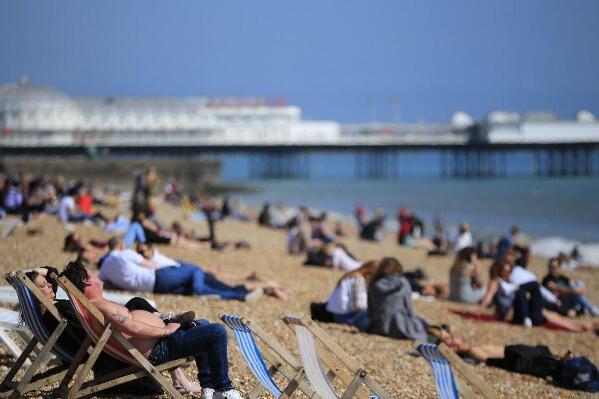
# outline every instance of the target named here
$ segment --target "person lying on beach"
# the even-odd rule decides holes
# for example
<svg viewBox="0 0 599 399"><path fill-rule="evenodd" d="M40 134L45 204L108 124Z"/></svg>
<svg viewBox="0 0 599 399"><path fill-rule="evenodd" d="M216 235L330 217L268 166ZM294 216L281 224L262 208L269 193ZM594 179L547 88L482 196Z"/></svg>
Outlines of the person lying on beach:
<svg viewBox="0 0 599 399"><path fill-rule="evenodd" d="M583 271L592 270L593 268L592 266L581 263L580 258L578 247L574 247L570 255L565 254L564 252L560 252L557 257L560 263L560 267L564 270L570 270Z"/></svg>
<svg viewBox="0 0 599 399"><path fill-rule="evenodd" d="M421 281L426 278L422 269L419 268L414 271L407 271L402 274L407 279L413 292L423 297L431 297L439 299L447 299L449 295L449 287L447 283L432 283Z"/></svg>
<svg viewBox="0 0 599 399"><path fill-rule="evenodd" d="M362 264L362 262L356 259L348 250L346 246L340 243L334 244L321 244L318 246L310 248L307 252L307 257L304 265L329 267L347 272L353 271L359 268Z"/></svg>
<svg viewBox="0 0 599 399"><path fill-rule="evenodd" d="M126 248L132 248L133 244L139 242L143 243L166 244L177 247L196 250L204 248L208 248L208 245L194 240L190 240L173 232L165 230L161 228L148 218L143 210L137 209L133 213L129 227L123 237Z"/></svg>
<svg viewBox="0 0 599 399"><path fill-rule="evenodd" d="M163 254L156 248L151 245L143 244L137 244L136 251L146 259L153 263L157 268L162 268L171 266L182 267L194 267L204 272L204 295L217 295L222 299L227 299L232 291L235 299L240 286L244 287L246 291L250 291L258 289L263 289L265 294L272 296L287 302L288 296L287 292L274 281L265 281L258 277L256 273L252 272L246 275L239 275L232 273L223 271L218 268L203 268L196 264L173 259ZM232 286L219 280L223 278L241 283L235 286Z"/></svg>
<svg viewBox="0 0 599 399"><path fill-rule="evenodd" d="M532 282L521 285L517 285L509 281L513 266L508 260L497 261L491 266L489 284L485 296L478 307L478 313L483 313L492 302L495 306L495 313L502 320L510 321L515 324L522 324L527 326L540 325L550 322L570 331L577 332L591 331L599 329L599 321L581 321L568 319L553 311L543 308L543 301L538 282Z"/></svg>
<svg viewBox="0 0 599 399"><path fill-rule="evenodd" d="M214 228L214 222L208 222L209 230L209 236L197 236L194 231L185 230L180 222L174 221L171 226L172 231L179 236L191 241L196 241L202 243L209 243L211 248L211 249L220 251L228 248L243 249L249 249L250 245L247 241L243 240L236 241L232 246L229 242L223 242L216 239Z"/></svg>
<svg viewBox="0 0 599 399"><path fill-rule="evenodd" d="M227 355L227 332L222 324L210 323L205 320L199 320L184 324L176 323L165 324L161 318L146 310L130 310L123 306L103 298L103 282L96 273L75 262L70 262L63 273L98 309L111 324L117 329L153 364L159 364L189 356L194 356L198 370L198 379L203 390L202 397L208 399L215 397L226 399L242 399L240 393L234 388L229 376L229 369Z"/></svg>
<svg viewBox="0 0 599 399"><path fill-rule="evenodd" d="M67 319L68 323L65 329L57 341L61 348L67 351L74 357L81 345L86 334L79 321L69 300L56 299L57 283L47 277L51 273L58 275L58 269L48 266L25 270L25 274L56 307L60 314ZM160 313L143 298L135 297L128 301L124 306L130 311L139 310L149 311L166 322L175 321L193 321L193 315L190 319L190 314L182 315L171 313ZM170 372L175 387L182 394L198 393L201 389L198 384L190 382L180 367ZM94 366L94 372L96 377L128 366L103 353ZM111 394L122 393L154 394L158 392L152 391L153 384L146 382L140 384L136 383L134 387L117 387L120 389L111 391ZM53 331L58 325L56 318L40 303L40 310L45 325L48 331ZM151 390L146 392L147 388Z"/></svg>
<svg viewBox="0 0 599 399"><path fill-rule="evenodd" d="M78 257L86 262L93 264L97 264L100 259L106 252L107 246L107 241L90 240L86 244L78 233L72 232L65 237L63 248L63 252L73 252L78 254Z"/></svg>
<svg viewBox="0 0 599 399"><path fill-rule="evenodd" d="M544 345L533 346L520 344L510 345L501 345L489 344L473 345L468 343L461 337L456 334L452 334L439 328L431 332L452 350L465 359L472 359L477 362L484 363L488 366L500 368L509 371L536 376L542 378L550 378L553 383L565 388L576 389L594 392L599 392L599 372L596 366L585 357L574 357L573 353L569 350L559 353L553 353Z"/></svg>
<svg viewBox="0 0 599 399"><path fill-rule="evenodd" d="M157 265L135 251L124 247L123 240L115 236L109 240L110 252L101 261L100 278L121 290L136 291L183 295L217 295L222 299L232 299L244 301L254 301L260 298L266 288L268 293L275 296L281 292L273 282L262 283L256 282L248 287L249 283L230 286L217 280L214 276L204 272L201 268L194 265L181 263L172 260L173 263L165 265Z"/></svg>

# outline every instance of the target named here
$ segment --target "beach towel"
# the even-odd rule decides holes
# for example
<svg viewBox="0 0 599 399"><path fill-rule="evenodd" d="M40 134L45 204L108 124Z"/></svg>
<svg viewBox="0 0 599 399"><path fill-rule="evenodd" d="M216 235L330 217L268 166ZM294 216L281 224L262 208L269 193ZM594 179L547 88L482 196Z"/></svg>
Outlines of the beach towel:
<svg viewBox="0 0 599 399"><path fill-rule="evenodd" d="M481 321L484 322L490 322L511 323L502 319L495 315L484 314L480 314L473 312L454 309L449 311L458 315L464 319ZM540 327L551 330L555 330L566 331L571 332L571 331L563 327L553 323L549 322L545 322L543 325L535 327Z"/></svg>

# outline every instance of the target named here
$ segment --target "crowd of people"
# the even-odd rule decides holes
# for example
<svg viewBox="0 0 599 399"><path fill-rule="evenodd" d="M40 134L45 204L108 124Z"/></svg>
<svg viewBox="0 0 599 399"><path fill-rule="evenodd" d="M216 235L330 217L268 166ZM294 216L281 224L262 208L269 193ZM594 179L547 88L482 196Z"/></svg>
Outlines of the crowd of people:
<svg viewBox="0 0 599 399"><path fill-rule="evenodd" d="M164 245L191 251L250 249L250 244L242 240L233 244L217 240L216 226L223 219L251 220L250 216L240 211L228 197L218 202L205 195L186 195L174 179L170 179L162 192L158 188L158 177L155 168L136 169L129 219L121 215L109 219L94 208L107 202L90 185L80 181L65 183L63 179L32 178L28 176L0 176L0 216L20 218L24 222L43 215L54 215L71 231L74 224L83 222L112 233L109 239L84 239L75 231L67 232L62 249L75 257L62 272L152 363L157 364L184 356L192 356L196 359L199 383L190 382L180 368L170 372L175 386L183 394L202 394L204 398L241 398L228 376L227 335L222 325L196 318L194 312L162 313L141 298L135 298L124 306L103 299L104 288L159 294L210 296L253 303L266 294L285 302L290 298L288 292L276 281L265 281L252 272L240 275L167 256L160 250ZM340 221L331 221L327 213L314 214L303 205L293 214L278 203L274 207L266 203L255 220L262 227L287 231L286 247L289 254L305 256L305 265L330 268L342 272L325 302L311 304L311 315L316 320L349 325L364 333L436 343L443 342L461 356L517 372L514 358L539 353L556 362L552 373L562 372L573 356L519 344L504 346L469 344L446 325L436 325L417 314L412 302L414 298L427 297L472 305L474 314L488 314L491 307L496 319L530 327L550 323L572 332L599 331L599 309L586 298L584 283L570 279L561 271L573 269L571 259L563 255L549 260L547 274L541 281L527 269L531 256L519 228L515 226L504 236L489 245L475 242L469 223L461 223L454 238L447 240L442 221L437 218L434 223L434 237L426 238L424 221L404 207L397 214L397 245L423 248L431 255L454 256L446 280L431 283L422 269L405 270L399 259L392 257L360 261L348 247L345 238L353 234L363 240L381 242L385 234L385 212L379 207L369 219L367 209L360 205L356 209L357 232ZM70 340L65 346L76 352L84 335L69 302L55 299L56 283L48 278L48 270L58 274L56 269L46 267L27 270L27 275L70 321L70 331L60 340ZM156 210L160 200L178 206L207 224L208 236L199 236L176 221L168 226L158 218ZM101 375L104 370L119 368L109 356L102 356L94 370ZM481 258L493 258L490 267L484 267ZM48 317L49 329L55 319Z"/></svg>

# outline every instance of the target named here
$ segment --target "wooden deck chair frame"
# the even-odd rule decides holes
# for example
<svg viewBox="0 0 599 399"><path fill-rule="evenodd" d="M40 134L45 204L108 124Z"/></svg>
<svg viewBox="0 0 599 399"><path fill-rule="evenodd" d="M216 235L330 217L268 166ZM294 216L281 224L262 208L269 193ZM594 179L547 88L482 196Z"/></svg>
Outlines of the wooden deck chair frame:
<svg viewBox="0 0 599 399"><path fill-rule="evenodd" d="M387 399L388 397L384 389L377 383L372 378L369 374L354 358L349 355L315 322L309 318L281 314L280 317L286 325L296 333L294 326L301 326L306 328L322 345L327 350L318 350L318 355L320 360L329 370L327 374L329 381L333 381L336 376L347 387L341 398L346 399L357 397L361 399L371 399L371 392L380 399ZM369 392L363 388L368 387Z"/></svg>
<svg viewBox="0 0 599 399"><path fill-rule="evenodd" d="M25 325L19 322L19 312L5 308L0 308L0 341L8 350L13 356L16 361L22 353L22 348L7 333L7 331L14 332L26 346L31 340L31 336L29 328ZM28 358L24 364L28 367L32 364ZM36 348L35 352L36 356L39 352L39 348ZM53 358L53 356L49 356L49 358Z"/></svg>
<svg viewBox="0 0 599 399"><path fill-rule="evenodd" d="M282 375L288 382L287 386L283 389L279 398L283 399L288 398L298 389L307 396L314 399L320 399L320 397L309 384L306 378L302 364L284 347L273 337L266 332L256 323L248 318L233 316L238 318L250 331L253 336L258 338L265 345L261 345L260 354L269 366L268 371L271 377L278 373ZM250 392L249 399L257 399L263 388L260 380ZM223 319L229 314L219 313L218 317L228 326L228 323Z"/></svg>
<svg viewBox="0 0 599 399"><path fill-rule="evenodd" d="M176 399L184 398L160 372L169 371L192 361L192 358L182 358L156 366L152 365L111 323L105 323L104 316L66 277L59 277L53 275L50 277L55 279L63 290L80 302L99 324L105 328L97 340L89 336L89 345L82 345L58 389L62 397L66 399L80 398L136 379L148 376L158 383L170 396ZM132 366L84 383L101 352L105 349L106 345L111 337L126 349L130 358L129 362ZM68 385L77 372L77 376L70 388ZM83 316L78 314L83 325L85 321ZM87 360L82 364L84 357L89 352ZM77 368L81 368L78 373Z"/></svg>
<svg viewBox="0 0 599 399"><path fill-rule="evenodd" d="M478 398L482 395L484 398L493 399L499 398L484 381L475 373L471 369L456 353L443 343L440 343L437 347L438 352L448 361L453 370L457 388L460 396L466 399L473 399ZM414 349L418 350L418 348L423 342L417 340L414 344ZM479 394L475 393L477 390Z"/></svg>
<svg viewBox="0 0 599 399"><path fill-rule="evenodd" d="M45 343L38 337L34 334L29 342L5 377L0 385L0 397L5 397L16 398L23 394L62 380L67 371L68 365L64 356L56 356L66 362L65 363L54 367L42 373L37 373L38 369L45 365L50 356L54 346L67 325L67 320L62 317L55 306L27 276L21 272L16 272L13 278L17 279L27 287L36 300L40 302L54 318L58 321L58 325L50 335L49 339ZM15 381L16 374L26 365L26 362L31 354L36 354L36 348L39 343L42 347L20 381Z"/></svg>

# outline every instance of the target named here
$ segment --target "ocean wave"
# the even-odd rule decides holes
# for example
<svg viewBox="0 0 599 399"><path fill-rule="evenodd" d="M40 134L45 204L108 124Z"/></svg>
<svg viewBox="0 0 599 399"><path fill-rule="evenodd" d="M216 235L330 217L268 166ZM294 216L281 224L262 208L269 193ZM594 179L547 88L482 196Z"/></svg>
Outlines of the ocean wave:
<svg viewBox="0 0 599 399"><path fill-rule="evenodd" d="M599 243L584 243L560 237L548 237L534 240L530 247L533 254L539 256L548 258L555 257L561 252L568 254L570 254L575 247L577 247L581 258L579 263L596 267L599 267Z"/></svg>

